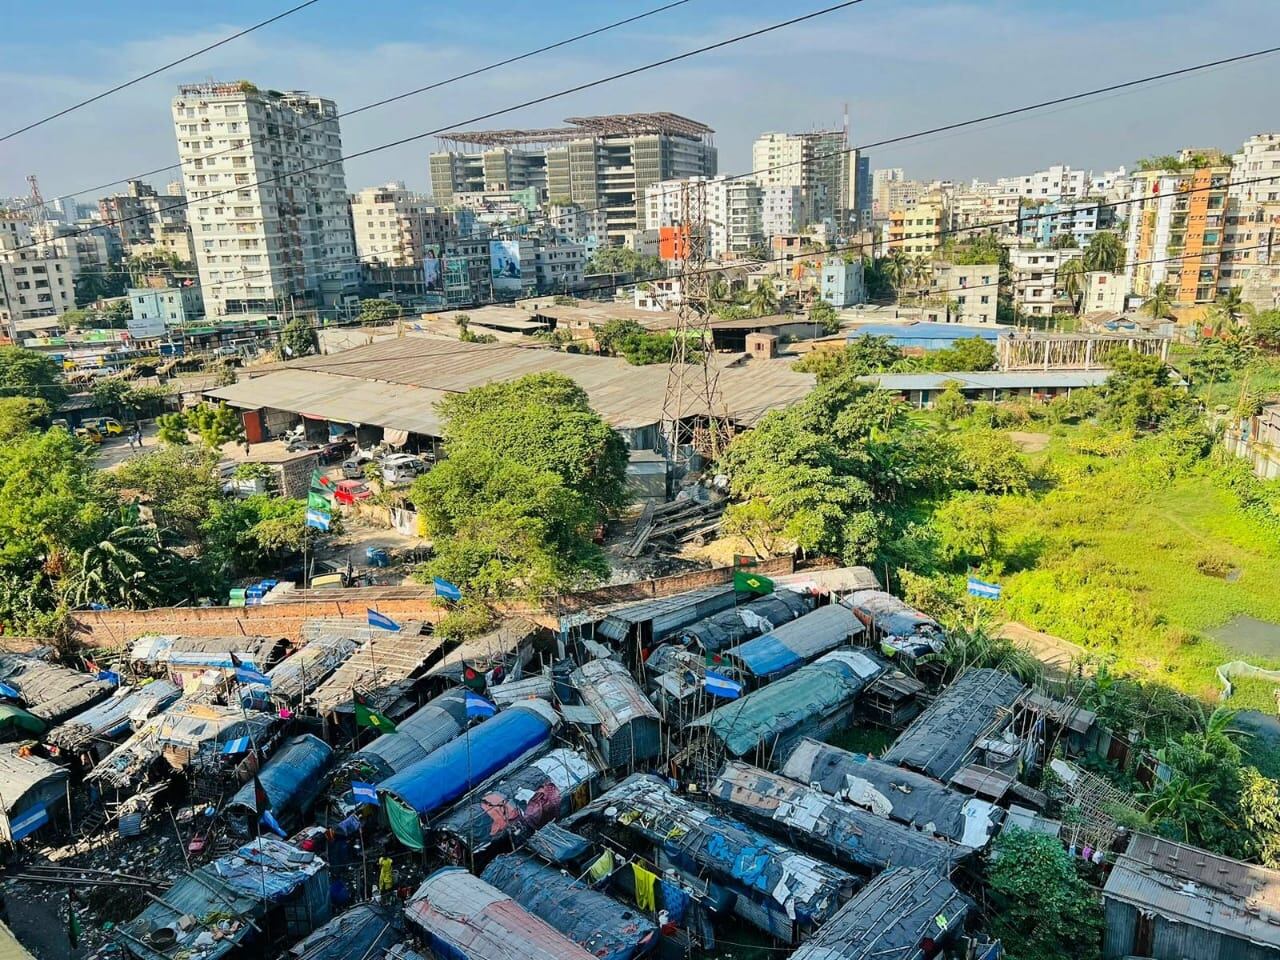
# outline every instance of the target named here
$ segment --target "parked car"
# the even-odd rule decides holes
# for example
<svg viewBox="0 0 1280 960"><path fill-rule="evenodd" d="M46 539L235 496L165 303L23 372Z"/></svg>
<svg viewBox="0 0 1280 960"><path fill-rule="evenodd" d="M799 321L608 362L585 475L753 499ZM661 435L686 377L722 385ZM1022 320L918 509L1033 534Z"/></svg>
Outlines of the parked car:
<svg viewBox="0 0 1280 960"><path fill-rule="evenodd" d="M351 479L363 479L365 475L364 469L365 465L377 459L376 448L362 448L356 447L342 464L342 473L344 478Z"/></svg>
<svg viewBox="0 0 1280 960"><path fill-rule="evenodd" d="M117 419L109 417L99 417L84 421L85 425L92 427L104 436L118 436L125 434L125 428Z"/></svg>
<svg viewBox="0 0 1280 960"><path fill-rule="evenodd" d="M367 485L360 481L352 479L344 479L337 484L334 493L334 500L340 504L352 505L358 501L365 500L373 496L373 492Z"/></svg>
<svg viewBox="0 0 1280 960"><path fill-rule="evenodd" d="M322 464L328 465L342 461L348 457L354 447L354 442L348 439L332 440L320 448L320 460Z"/></svg>
<svg viewBox="0 0 1280 960"><path fill-rule="evenodd" d="M388 485L395 485L409 482L426 472L428 468L426 461L416 455L408 454L396 454L382 458L380 462L382 473L383 482Z"/></svg>
<svg viewBox="0 0 1280 960"><path fill-rule="evenodd" d="M91 426L82 426L75 429L74 433L76 437L93 444L97 445L103 443L103 436L97 429Z"/></svg>

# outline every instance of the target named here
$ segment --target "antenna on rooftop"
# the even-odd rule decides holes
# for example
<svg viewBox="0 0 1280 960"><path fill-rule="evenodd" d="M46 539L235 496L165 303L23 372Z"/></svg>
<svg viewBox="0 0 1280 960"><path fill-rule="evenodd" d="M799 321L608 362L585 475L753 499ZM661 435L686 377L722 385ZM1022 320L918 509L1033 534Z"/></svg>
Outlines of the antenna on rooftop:
<svg viewBox="0 0 1280 960"><path fill-rule="evenodd" d="M32 223L44 223L48 218L47 208L39 187L37 175L29 174L26 178L29 185L30 200L28 206L31 217Z"/></svg>

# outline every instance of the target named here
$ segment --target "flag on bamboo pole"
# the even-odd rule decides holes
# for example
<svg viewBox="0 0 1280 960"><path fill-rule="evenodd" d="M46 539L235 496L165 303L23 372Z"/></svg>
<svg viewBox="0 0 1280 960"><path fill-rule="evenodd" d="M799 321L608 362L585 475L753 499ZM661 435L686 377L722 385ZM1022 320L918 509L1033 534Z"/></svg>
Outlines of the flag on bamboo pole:
<svg viewBox="0 0 1280 960"><path fill-rule="evenodd" d="M353 701L355 717L357 727L368 727L376 730L380 733L393 733L397 732L396 726L390 719L370 705L362 695L353 691Z"/></svg>

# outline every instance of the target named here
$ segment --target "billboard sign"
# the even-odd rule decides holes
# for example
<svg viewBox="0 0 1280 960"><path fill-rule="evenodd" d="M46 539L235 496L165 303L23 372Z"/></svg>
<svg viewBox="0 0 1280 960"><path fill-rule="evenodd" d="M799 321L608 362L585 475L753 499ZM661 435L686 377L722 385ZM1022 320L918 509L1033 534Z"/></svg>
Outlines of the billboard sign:
<svg viewBox="0 0 1280 960"><path fill-rule="evenodd" d="M491 277L494 296L513 295L518 296L523 288L520 248L520 242L516 240L490 240L490 253Z"/></svg>
<svg viewBox="0 0 1280 960"><path fill-rule="evenodd" d="M440 294L444 292L444 262L438 245L427 245L424 255L423 267L424 292Z"/></svg>

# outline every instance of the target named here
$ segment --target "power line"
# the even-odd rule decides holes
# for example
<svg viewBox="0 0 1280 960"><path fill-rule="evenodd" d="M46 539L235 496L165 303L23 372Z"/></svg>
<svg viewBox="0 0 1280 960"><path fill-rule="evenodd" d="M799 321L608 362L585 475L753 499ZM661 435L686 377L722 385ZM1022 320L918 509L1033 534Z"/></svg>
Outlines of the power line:
<svg viewBox="0 0 1280 960"><path fill-rule="evenodd" d="M0 143L5 141L109 96L131 86L233 41L312 5L319 0L306 0L293 7L184 56L156 68L135 78L126 81L38 120L28 124L0 137Z"/></svg>
<svg viewBox="0 0 1280 960"><path fill-rule="evenodd" d="M333 118L327 118L300 126L299 133L324 123L349 117L500 68L639 21L687 3L692 0L675 0L663 5L547 45L399 94L363 105L338 114ZM173 170L182 170L182 161L150 170L125 179L116 180L56 197L51 200L62 201ZM244 147L228 148L201 157L205 162ZM257 140L249 140L249 144L268 142L271 138L261 138Z"/></svg>
<svg viewBox="0 0 1280 960"><path fill-rule="evenodd" d="M745 40L752 39L859 4L865 0L845 0L836 4L639 66L534 98L441 127L387 142L343 156L302 167L297 170L214 192L198 198L202 202L295 177L316 170L437 135L458 127L481 122L554 100L689 59ZM150 217L151 213L141 213L76 230L64 236L77 236L105 226L113 226ZM188 208L195 201L185 197L181 202L166 209ZM36 242L14 247L14 251L34 247Z"/></svg>

